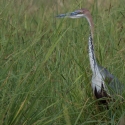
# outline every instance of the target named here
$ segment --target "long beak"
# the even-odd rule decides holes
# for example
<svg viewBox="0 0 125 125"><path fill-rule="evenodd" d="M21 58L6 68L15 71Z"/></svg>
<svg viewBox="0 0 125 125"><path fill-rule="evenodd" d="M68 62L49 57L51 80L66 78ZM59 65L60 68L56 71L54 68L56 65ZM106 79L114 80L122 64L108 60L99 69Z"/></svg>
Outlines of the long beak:
<svg viewBox="0 0 125 125"><path fill-rule="evenodd" d="M78 12L70 12L72 13L60 14L55 17L60 18L65 18L66 17L73 18L78 15Z"/></svg>

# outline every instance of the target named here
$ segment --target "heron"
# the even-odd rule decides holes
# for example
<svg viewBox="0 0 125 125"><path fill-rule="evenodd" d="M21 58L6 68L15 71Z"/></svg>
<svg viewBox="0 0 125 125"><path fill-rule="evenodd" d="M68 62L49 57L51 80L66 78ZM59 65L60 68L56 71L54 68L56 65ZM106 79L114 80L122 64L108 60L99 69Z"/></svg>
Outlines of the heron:
<svg viewBox="0 0 125 125"><path fill-rule="evenodd" d="M66 18L64 17L73 18L86 18L88 22L89 26L90 34L89 33L88 47L89 59L92 72L92 77L91 84L94 96L102 103L107 105L109 101L108 102L109 98L114 100L114 99L120 95L122 95L123 91L123 84L112 74L105 68L101 66L97 63L94 51L93 39L94 35L94 24L91 13L90 12L88 9L82 8L84 9L80 9L73 12L64 14L60 14L55 17L60 18Z"/></svg>

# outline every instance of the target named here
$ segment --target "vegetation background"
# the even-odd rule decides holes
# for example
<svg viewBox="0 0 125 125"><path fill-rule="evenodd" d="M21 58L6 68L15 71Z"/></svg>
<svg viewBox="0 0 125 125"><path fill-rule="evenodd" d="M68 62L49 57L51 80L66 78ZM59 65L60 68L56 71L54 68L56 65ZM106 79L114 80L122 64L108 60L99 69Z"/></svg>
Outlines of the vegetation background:
<svg viewBox="0 0 125 125"><path fill-rule="evenodd" d="M95 32L94 39L95 51L98 62L105 67L121 80L121 82L125 83L124 79L125 77L125 0L49 0L0 0L0 125L117 125L125 113L124 105L117 101L114 103L110 104L109 111L102 107L99 111L93 95L91 87L91 77L92 73L90 67L88 56L88 37L89 33L88 24L85 19L56 19L55 16L61 13L71 12L80 8L87 8L91 11L95 25ZM119 108L116 109L117 104Z"/></svg>

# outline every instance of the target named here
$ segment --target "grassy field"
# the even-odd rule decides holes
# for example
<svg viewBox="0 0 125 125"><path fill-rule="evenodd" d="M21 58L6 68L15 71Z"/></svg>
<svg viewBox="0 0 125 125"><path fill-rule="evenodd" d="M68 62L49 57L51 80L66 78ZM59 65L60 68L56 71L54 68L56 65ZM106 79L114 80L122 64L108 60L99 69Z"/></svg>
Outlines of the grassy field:
<svg viewBox="0 0 125 125"><path fill-rule="evenodd" d="M76 0L58 1L44 0L39 1L27 0L1 0L0 3L0 125L116 125L119 123L120 119L125 113L125 109L123 104L119 103L119 101L110 104L109 110L107 110L103 107L99 111L95 99L94 99L91 87L91 79L92 73L90 67L88 56L88 37L89 33L88 24L85 19L57 19L54 17L58 14L73 11L82 7L87 8L91 11L95 25L94 43L96 56L99 63L105 67L116 76L118 77L121 82L125 83L124 79L125 77L125 13L125 4L124 0L114 1L105 3L103 7L97 3L97 0L90 4L85 0L78 1Z"/></svg>

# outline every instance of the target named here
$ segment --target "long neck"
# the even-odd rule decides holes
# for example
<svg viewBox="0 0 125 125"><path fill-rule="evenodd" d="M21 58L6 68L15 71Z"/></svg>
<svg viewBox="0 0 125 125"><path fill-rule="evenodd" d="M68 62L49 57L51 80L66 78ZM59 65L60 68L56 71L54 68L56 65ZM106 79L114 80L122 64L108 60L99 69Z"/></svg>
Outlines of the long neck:
<svg viewBox="0 0 125 125"><path fill-rule="evenodd" d="M91 15L90 14L86 17L89 23L90 29L90 34L88 43L89 49L89 56L90 64L93 74L96 74L96 70L98 66L96 60L94 51L93 38L94 26Z"/></svg>
<svg viewBox="0 0 125 125"><path fill-rule="evenodd" d="M93 39L90 33L88 44L89 48L89 56L90 64L93 74L97 74L96 73L97 64L94 51Z"/></svg>

